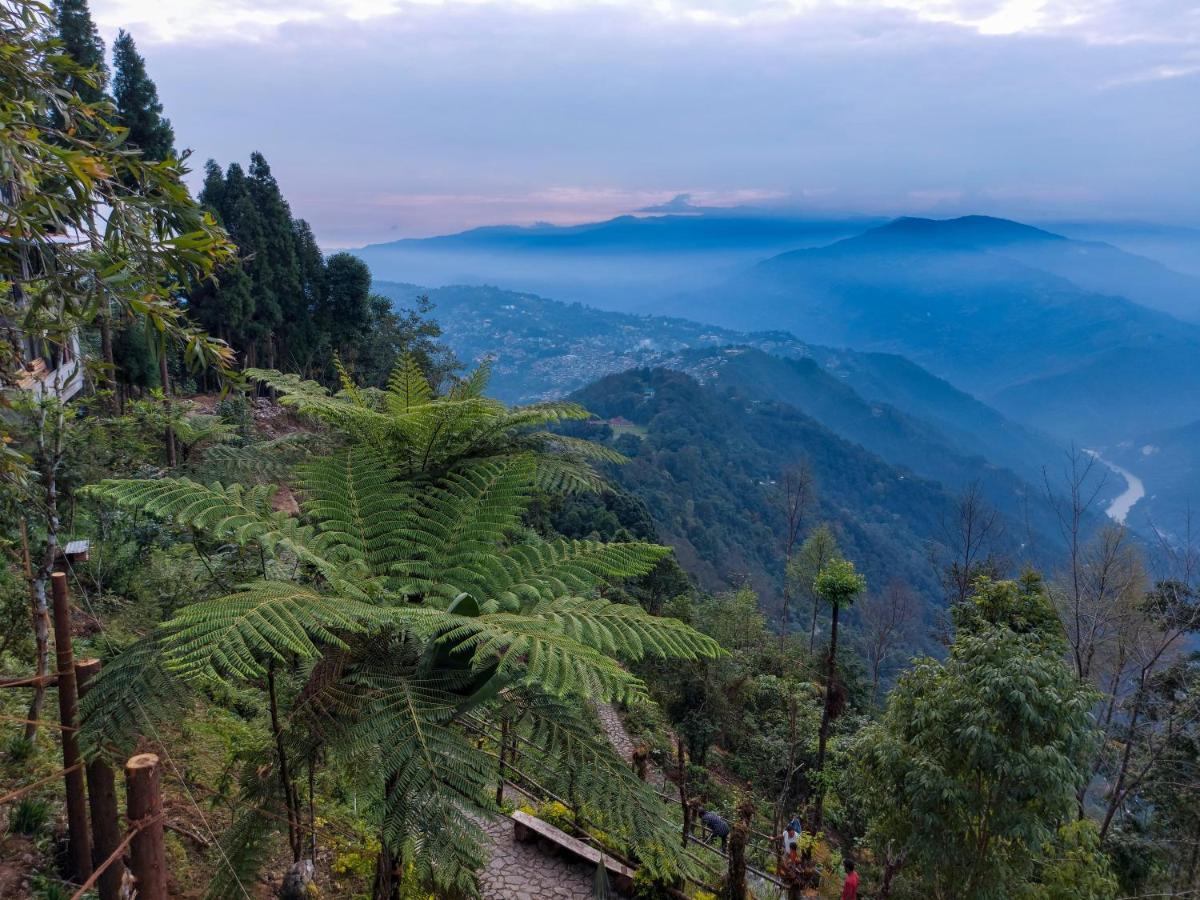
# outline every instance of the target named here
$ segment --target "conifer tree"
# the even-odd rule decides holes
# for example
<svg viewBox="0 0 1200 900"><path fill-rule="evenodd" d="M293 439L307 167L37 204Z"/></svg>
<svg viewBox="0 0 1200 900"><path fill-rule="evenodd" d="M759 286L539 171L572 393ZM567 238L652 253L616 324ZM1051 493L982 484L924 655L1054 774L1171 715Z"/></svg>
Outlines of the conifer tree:
<svg viewBox="0 0 1200 900"><path fill-rule="evenodd" d="M138 52L132 36L122 29L114 45L114 62L113 94L117 109L117 122L128 130L127 144L139 149L147 160L160 161L173 156L175 136L170 121L162 116L163 108L159 100L156 86L147 73L144 59Z"/></svg>
<svg viewBox="0 0 1200 900"><path fill-rule="evenodd" d="M91 72L91 77L84 77L75 73L67 73L64 79L64 87L86 103L97 103L103 99L109 73L105 61L105 47L93 21L86 0L54 0L54 17L59 39L62 43L62 52L82 68Z"/></svg>
<svg viewBox="0 0 1200 900"><path fill-rule="evenodd" d="M370 294L371 278L369 269L364 262L348 253L343 252L332 255L326 262L327 289L319 316L321 330L328 336L333 350L345 364L354 369L356 362L356 350L365 336L371 320Z"/></svg>

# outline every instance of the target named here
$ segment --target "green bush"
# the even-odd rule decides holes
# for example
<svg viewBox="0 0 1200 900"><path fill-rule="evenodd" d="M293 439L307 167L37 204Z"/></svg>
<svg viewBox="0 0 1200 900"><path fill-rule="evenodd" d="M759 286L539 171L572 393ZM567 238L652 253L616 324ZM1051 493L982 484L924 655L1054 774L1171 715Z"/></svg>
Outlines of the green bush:
<svg viewBox="0 0 1200 900"><path fill-rule="evenodd" d="M17 763L27 760L32 754L34 747L33 743L22 736L18 735L14 735L7 742L5 748L5 752L10 761Z"/></svg>
<svg viewBox="0 0 1200 900"><path fill-rule="evenodd" d="M39 835L45 830L49 817L49 805L44 801L29 797L23 797L15 806L10 817L10 829L16 833L31 836Z"/></svg>

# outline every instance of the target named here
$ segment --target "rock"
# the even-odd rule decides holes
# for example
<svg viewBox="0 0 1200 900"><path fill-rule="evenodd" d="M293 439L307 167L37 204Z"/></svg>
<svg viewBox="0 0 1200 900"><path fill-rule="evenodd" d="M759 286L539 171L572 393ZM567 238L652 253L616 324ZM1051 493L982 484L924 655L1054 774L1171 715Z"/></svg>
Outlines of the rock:
<svg viewBox="0 0 1200 900"><path fill-rule="evenodd" d="M279 900L311 900L320 896L315 880L315 867L312 860L301 860L291 866L284 877L283 883L278 894Z"/></svg>

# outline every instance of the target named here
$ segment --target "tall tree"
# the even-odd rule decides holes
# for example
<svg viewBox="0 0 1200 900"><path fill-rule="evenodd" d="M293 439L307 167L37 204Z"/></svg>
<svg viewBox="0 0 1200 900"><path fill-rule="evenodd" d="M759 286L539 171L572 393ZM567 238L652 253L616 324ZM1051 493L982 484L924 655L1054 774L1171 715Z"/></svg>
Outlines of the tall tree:
<svg viewBox="0 0 1200 900"><path fill-rule="evenodd" d="M62 52L78 66L80 71L66 72L63 81L64 89L77 96L85 103L98 103L103 99L108 79L108 71L105 61L105 46L90 15L87 0L54 0L54 15L58 37L62 44Z"/></svg>
<svg viewBox="0 0 1200 900"><path fill-rule="evenodd" d="M809 600L811 605L809 644L809 653L814 652L816 632L821 599L814 586L818 575L831 561L842 558L834 532L829 523L821 523L809 534L792 560L789 567L789 579L795 586L796 591Z"/></svg>
<svg viewBox="0 0 1200 900"><path fill-rule="evenodd" d="M836 668L836 659L838 640L838 628L841 608L850 606L866 588L866 579L856 571L852 562L844 560L833 560L820 572L814 583L815 592L831 607L831 621L830 638L826 662L826 684L825 697L818 737L818 747L815 768L817 787L812 819L814 831L819 831L823 823L825 789L822 777L827 749L830 726L835 715L840 694Z"/></svg>
<svg viewBox="0 0 1200 900"><path fill-rule="evenodd" d="M1086 765L1095 737L1089 712L1095 697L1064 660L1066 645L1057 616L1040 580L1032 575L1019 582L981 582L953 614L957 631L946 662L925 658L902 676L889 698L883 720L867 729L858 743L858 777L869 820L868 841L890 859L905 859L904 877L915 896L991 900L1021 896L1042 877L1041 864L1058 865L1066 853L1054 851L1058 829L1075 817L1075 790L1087 777Z"/></svg>
<svg viewBox="0 0 1200 900"><path fill-rule="evenodd" d="M807 514L814 501L814 480L811 469L806 460L802 460L796 465L784 471L779 487L778 498L784 518L784 532L781 543L784 557L784 573L779 625L780 641L785 642L791 626L790 602L792 582L789 576L792 562Z"/></svg>
<svg viewBox="0 0 1200 900"><path fill-rule="evenodd" d="M144 158L151 161L161 161L173 156L175 136L169 120L164 117L156 86L147 73L144 58L138 53L134 40L128 32L121 30L113 47L113 95L117 111L116 122L128 130L127 143L141 151Z"/></svg>
<svg viewBox="0 0 1200 900"><path fill-rule="evenodd" d="M371 276L367 265L355 256L344 252L331 255L326 262L325 279L326 290L319 309L318 319L322 333L328 337L332 349L351 369L356 369L357 350L366 336L371 320L370 292Z"/></svg>
<svg viewBox="0 0 1200 900"><path fill-rule="evenodd" d="M860 626L858 635L862 653L871 675L871 701L876 703L883 668L911 638L913 630L921 615L918 598L909 586L893 579L882 593L873 593L858 605Z"/></svg>

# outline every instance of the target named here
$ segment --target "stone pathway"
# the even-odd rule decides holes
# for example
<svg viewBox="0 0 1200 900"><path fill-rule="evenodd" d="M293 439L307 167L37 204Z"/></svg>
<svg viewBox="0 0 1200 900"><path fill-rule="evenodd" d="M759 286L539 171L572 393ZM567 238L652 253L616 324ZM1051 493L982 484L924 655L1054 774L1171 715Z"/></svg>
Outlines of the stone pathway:
<svg viewBox="0 0 1200 900"><path fill-rule="evenodd" d="M516 843L512 821L504 817L493 821L480 821L479 826L488 836L490 860L479 876L484 900L539 900L543 898L561 898L565 900L591 900L594 893L595 866L555 855L540 849L536 842ZM634 746L616 708L610 704L599 704L596 710L603 729L619 754L628 761L632 759ZM661 784L663 776L656 768L652 768L652 777Z"/></svg>
<svg viewBox="0 0 1200 900"><path fill-rule="evenodd" d="M512 821L506 818L481 824L490 839L490 860L479 876L484 900L539 900L543 898L562 898L566 900L589 900L593 897L595 868L589 864L555 856L541 850L536 842L519 843L514 840Z"/></svg>
<svg viewBox="0 0 1200 900"><path fill-rule="evenodd" d="M601 726L611 744L621 757L632 764L634 744L616 707L610 703L596 704L595 710ZM668 792L666 776L658 766L652 763L648 765L648 781L661 792Z"/></svg>

